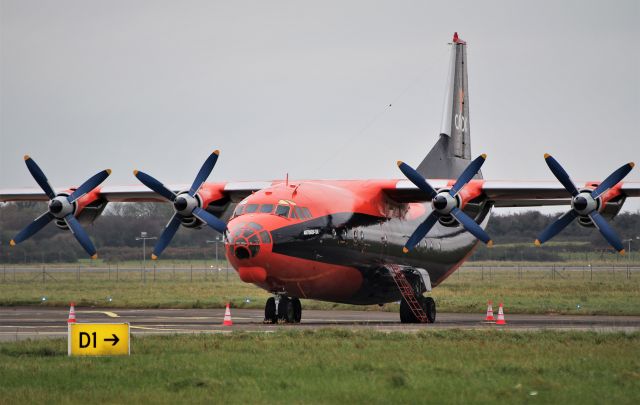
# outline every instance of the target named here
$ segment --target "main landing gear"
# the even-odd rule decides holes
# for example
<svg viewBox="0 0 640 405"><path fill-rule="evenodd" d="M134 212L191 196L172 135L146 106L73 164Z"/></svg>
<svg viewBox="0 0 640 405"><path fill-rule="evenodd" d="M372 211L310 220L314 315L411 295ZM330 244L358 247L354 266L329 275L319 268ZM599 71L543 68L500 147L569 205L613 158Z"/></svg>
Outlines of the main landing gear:
<svg viewBox="0 0 640 405"><path fill-rule="evenodd" d="M297 298L291 298L284 296L277 296L275 297L271 297L266 301L264 323L300 323L302 311L300 300Z"/></svg>
<svg viewBox="0 0 640 405"><path fill-rule="evenodd" d="M434 323L436 319L436 304L432 297L426 297L419 295L415 297L418 301L422 310L426 316L427 323ZM410 305L404 298L401 300L400 311L400 315L401 323L421 323L420 318L415 314Z"/></svg>

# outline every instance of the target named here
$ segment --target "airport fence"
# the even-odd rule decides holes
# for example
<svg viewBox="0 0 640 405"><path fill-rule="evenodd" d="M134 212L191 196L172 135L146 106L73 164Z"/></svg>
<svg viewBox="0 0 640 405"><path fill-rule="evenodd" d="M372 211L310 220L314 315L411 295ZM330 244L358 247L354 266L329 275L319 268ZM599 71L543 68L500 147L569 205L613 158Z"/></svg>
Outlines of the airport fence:
<svg viewBox="0 0 640 405"><path fill-rule="evenodd" d="M129 282L135 281L144 283L151 282L175 281L184 282L220 281L229 282L239 278L235 270L222 261L219 265L198 263L193 264L185 263L140 266L116 263L96 266L84 264L68 265L54 265L50 264L34 265L14 265L10 264L0 265L0 282L7 283L46 283L82 281Z"/></svg>
<svg viewBox="0 0 640 405"><path fill-rule="evenodd" d="M239 280L236 271L225 262L201 262L191 263L167 263L138 265L130 263L119 263L96 265L82 263L71 265L50 264L30 265L0 264L0 283L42 283L94 281L117 282L209 282L226 282ZM479 265L467 264L458 269L451 277L466 281L493 282L501 280L533 280L537 279L552 280L621 281L640 278L640 265L625 264L568 266L554 265Z"/></svg>

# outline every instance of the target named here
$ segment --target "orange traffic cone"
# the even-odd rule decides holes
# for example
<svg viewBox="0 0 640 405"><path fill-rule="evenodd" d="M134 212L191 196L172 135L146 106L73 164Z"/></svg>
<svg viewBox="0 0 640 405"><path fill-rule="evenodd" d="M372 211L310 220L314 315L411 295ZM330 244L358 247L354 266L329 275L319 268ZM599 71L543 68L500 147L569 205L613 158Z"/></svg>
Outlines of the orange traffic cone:
<svg viewBox="0 0 640 405"><path fill-rule="evenodd" d="M486 314L485 321L493 322L495 319L493 313L492 304L492 300L488 301L488 306Z"/></svg>
<svg viewBox="0 0 640 405"><path fill-rule="evenodd" d="M224 317L223 326L231 326L233 325L231 317L230 308L230 307L229 303L227 303Z"/></svg>
<svg viewBox="0 0 640 405"><path fill-rule="evenodd" d="M496 325L505 325L506 323L504 316L503 307L503 303L500 303L499 308Z"/></svg>
<svg viewBox="0 0 640 405"><path fill-rule="evenodd" d="M75 302L71 302L70 305L70 307L68 319L67 323L76 323L75 304Z"/></svg>

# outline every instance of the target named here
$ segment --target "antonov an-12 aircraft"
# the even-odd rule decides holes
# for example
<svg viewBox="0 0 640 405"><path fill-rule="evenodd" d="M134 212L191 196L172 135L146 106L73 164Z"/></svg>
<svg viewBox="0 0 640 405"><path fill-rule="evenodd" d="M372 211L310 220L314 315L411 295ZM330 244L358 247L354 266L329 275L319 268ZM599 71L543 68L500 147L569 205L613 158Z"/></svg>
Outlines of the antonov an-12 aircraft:
<svg viewBox="0 0 640 405"><path fill-rule="evenodd" d="M456 33L450 45L449 73L439 140L416 168L400 161L396 163L404 179L267 181L247 182L206 182L219 157L219 150L210 153L191 185L166 186L147 173L135 170L134 175L144 186L99 186L110 175L110 170L101 171L79 187L56 191L32 158L25 156L25 163L41 189L0 190L0 201L48 201L48 210L15 236L10 245L19 244L51 222L61 229L70 231L91 257L97 257L94 245L80 224L93 222L110 202L169 202L175 211L153 249L152 259L160 257L179 227L200 228L206 225L223 234L227 258L244 282L252 283L272 293L265 306L265 322L300 322L302 313L300 298L364 305L401 301L400 318L402 323L435 322L436 306L434 299L424 295L447 279L471 254L479 241L491 245L491 237L485 231L493 207L527 207L568 204L568 211L539 233L535 242L538 246L548 241L574 220L587 227L595 227L616 251L624 253L622 242L607 222L619 212L627 197L640 197L640 183L621 182L635 164L627 162L601 182L574 183L558 161L548 153L543 158L557 181L495 181L483 179L480 170L487 155L471 156L466 44Z"/></svg>

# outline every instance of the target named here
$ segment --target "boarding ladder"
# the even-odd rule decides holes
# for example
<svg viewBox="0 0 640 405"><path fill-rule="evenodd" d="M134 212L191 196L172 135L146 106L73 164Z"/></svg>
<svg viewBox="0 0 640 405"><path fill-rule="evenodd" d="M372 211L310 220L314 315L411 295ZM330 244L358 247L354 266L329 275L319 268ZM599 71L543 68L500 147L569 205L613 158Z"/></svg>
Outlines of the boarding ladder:
<svg viewBox="0 0 640 405"><path fill-rule="evenodd" d="M391 271L394 280L401 294L419 323L427 323L428 319L426 314L415 294L415 292L411 285L407 280L400 266L393 264L388 264L387 266Z"/></svg>

